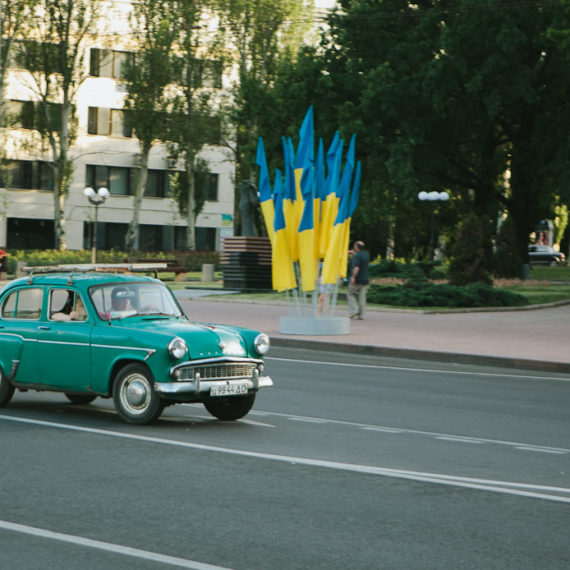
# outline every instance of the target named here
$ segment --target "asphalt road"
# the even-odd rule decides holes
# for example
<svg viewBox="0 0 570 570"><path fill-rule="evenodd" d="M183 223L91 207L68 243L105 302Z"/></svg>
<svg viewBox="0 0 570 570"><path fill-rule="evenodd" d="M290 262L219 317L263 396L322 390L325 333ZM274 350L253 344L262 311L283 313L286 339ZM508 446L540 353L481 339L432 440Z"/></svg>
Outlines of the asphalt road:
<svg viewBox="0 0 570 570"><path fill-rule="evenodd" d="M560 375L300 350L273 348L266 367L276 382L275 388L261 392L252 412L240 422L220 422L210 417L201 405L181 405L168 408L156 425L141 427L122 424L108 400L97 400L89 406L73 406L58 394L17 393L7 407L0 409L0 569L154 569L172 567L201 569L228 568L236 570L343 569L567 569L570 565L568 526L570 510L570 378Z"/></svg>

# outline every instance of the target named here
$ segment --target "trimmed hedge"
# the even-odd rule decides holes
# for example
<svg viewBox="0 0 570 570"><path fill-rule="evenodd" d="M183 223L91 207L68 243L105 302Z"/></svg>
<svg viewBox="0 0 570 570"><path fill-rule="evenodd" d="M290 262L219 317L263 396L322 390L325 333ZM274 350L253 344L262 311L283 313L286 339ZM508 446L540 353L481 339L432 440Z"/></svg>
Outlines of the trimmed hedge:
<svg viewBox="0 0 570 570"><path fill-rule="evenodd" d="M442 265L440 261L436 261L409 263L404 263L393 260L384 260L378 263L370 264L369 269L369 276L375 278L384 277L407 278L411 276L416 277L418 268L426 278L435 280L438 279L445 279L446 275L437 268Z"/></svg>
<svg viewBox="0 0 570 570"><path fill-rule="evenodd" d="M219 256L218 252L198 252L194 251L184 252L139 252L135 257L123 251L111 250L97 250L97 263L124 263L126 259L148 260L177 260L179 264L190 272L202 271L202 264L214 264L217 271L220 267ZM65 264L87 264L91 262L91 250L8 250L7 273L15 274L17 262L25 262L30 266L39 266Z"/></svg>
<svg viewBox="0 0 570 570"><path fill-rule="evenodd" d="M528 300L523 296L509 291L494 288L484 283L474 283L464 286L455 286L447 284L430 284L419 286L407 283L399 286L391 286L371 285L367 292L367 299L369 303L388 305L415 307L460 307L464 308L471 307L497 307L520 306L528 304Z"/></svg>

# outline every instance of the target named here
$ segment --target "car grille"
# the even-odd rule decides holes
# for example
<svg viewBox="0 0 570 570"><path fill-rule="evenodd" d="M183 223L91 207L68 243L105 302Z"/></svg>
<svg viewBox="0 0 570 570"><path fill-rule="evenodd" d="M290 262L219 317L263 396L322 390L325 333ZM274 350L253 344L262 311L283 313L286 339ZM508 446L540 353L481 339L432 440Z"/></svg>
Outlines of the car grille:
<svg viewBox="0 0 570 570"><path fill-rule="evenodd" d="M181 380L193 378L195 373L200 373L200 380L222 380L236 378L251 378L256 365L252 363L229 363L227 364L206 365L194 367L183 367L180 371L181 373L179 377Z"/></svg>

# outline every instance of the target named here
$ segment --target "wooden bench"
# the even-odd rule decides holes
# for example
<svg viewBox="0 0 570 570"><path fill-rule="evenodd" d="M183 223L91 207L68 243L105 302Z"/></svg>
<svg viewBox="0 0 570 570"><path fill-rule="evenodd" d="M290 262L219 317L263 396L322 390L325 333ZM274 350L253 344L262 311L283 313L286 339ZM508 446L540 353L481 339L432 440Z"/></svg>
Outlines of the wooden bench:
<svg viewBox="0 0 570 570"><path fill-rule="evenodd" d="M188 271L186 268L182 267L176 259L150 259L146 258L142 259L135 259L131 258L125 260L125 262L136 263L162 264L166 264L166 268L160 272L173 272L177 276L187 273Z"/></svg>

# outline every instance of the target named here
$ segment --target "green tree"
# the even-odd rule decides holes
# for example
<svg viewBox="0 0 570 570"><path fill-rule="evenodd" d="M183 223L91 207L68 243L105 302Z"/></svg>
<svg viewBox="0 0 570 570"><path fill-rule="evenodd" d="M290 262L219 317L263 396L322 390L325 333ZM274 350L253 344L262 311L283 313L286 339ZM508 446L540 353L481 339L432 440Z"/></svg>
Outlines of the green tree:
<svg viewBox="0 0 570 570"><path fill-rule="evenodd" d="M489 272L490 260L486 253L486 243L484 227L477 215L472 214L467 216L458 229L455 241L452 247L451 256L451 261L448 272L449 284L459 286L479 282L490 284L492 281Z"/></svg>
<svg viewBox="0 0 570 570"><path fill-rule="evenodd" d="M312 8L300 0L221 0L219 5L223 8L221 25L228 42L238 55L236 64L238 77L233 94L233 103L229 113L229 119L233 127L233 134L235 141L232 145L235 153L237 181L248 180L255 181L257 168L255 164L256 148L258 136L265 133L260 130L260 117L274 112L269 94L276 74L276 69L280 56L287 53L296 53L302 42L303 34L308 28ZM238 196L235 203L239 203Z"/></svg>
<svg viewBox="0 0 570 570"><path fill-rule="evenodd" d="M495 277L510 278L522 278L522 260L519 254L517 244L515 228L511 218L507 218L502 223L497 236L495 253L493 257L493 273Z"/></svg>
<svg viewBox="0 0 570 570"><path fill-rule="evenodd" d="M23 37L22 33L34 2L26 2L22 0L4 0L0 5L0 125L5 124L3 109L4 109L4 88L6 75L11 59L13 43Z"/></svg>
<svg viewBox="0 0 570 570"><path fill-rule="evenodd" d="M552 206L552 194L567 185L567 136L570 111L564 100L569 87L567 69L570 52L567 43L555 39L570 27L568 0L558 2L518 3L489 0L425 0L411 4L404 0L343 0L343 11L332 15L322 70L331 78L332 88L322 104L333 110L358 136L363 168L362 200L368 207L358 209L354 220L371 236L378 233L378 226L395 222L395 234L400 240L413 233L419 205L416 198L418 190L449 190L455 199L447 214L462 217L474 211L488 229L494 227L498 214L506 207L515 222L518 252L524 260L529 234L537 220L546 217ZM506 172L510 172L510 184L504 184ZM452 216L444 222L454 225Z"/></svg>
<svg viewBox="0 0 570 570"><path fill-rule="evenodd" d="M75 101L78 90L86 76L85 55L85 44L93 32L99 3L95 0L37 0L34 10L29 14L27 24L32 31L29 35L35 39L16 43L16 58L20 66L29 72L30 86L36 99L37 111L36 126L43 142L47 144L52 159L50 163L53 172L54 188L54 211L55 245L57 249L66 249L65 220L64 214L66 197L68 193L73 167L73 161L70 155L70 148L76 136L76 112Z"/></svg>
<svg viewBox="0 0 570 570"><path fill-rule="evenodd" d="M172 98L169 116L167 136L170 154L174 158L181 158L184 164L184 175L178 174L172 186L180 213L186 218L187 226L186 247L191 250L195 249L195 232L196 218L203 206L205 199L203 188L196 185L197 180L205 178L207 165L198 157L206 145L219 145L222 139L223 111L223 99L221 95L223 63L219 33L204 33L199 23L215 13L215 3L211 2L190 0L181 0L179 35L176 39L178 57L174 63L172 80L175 93Z"/></svg>
<svg viewBox="0 0 570 570"><path fill-rule="evenodd" d="M183 2L176 0L146 0L133 4L133 27L140 31L138 50L135 57L126 65L125 76L127 92L125 106L134 132L139 142L141 157L141 163L135 186L133 213L126 236L126 248L130 251L137 251L139 247L139 223L142 200L147 181L149 152L157 140L165 140L168 114L171 101L167 89L173 80L173 75L178 56L174 49L182 20L180 16Z"/></svg>

